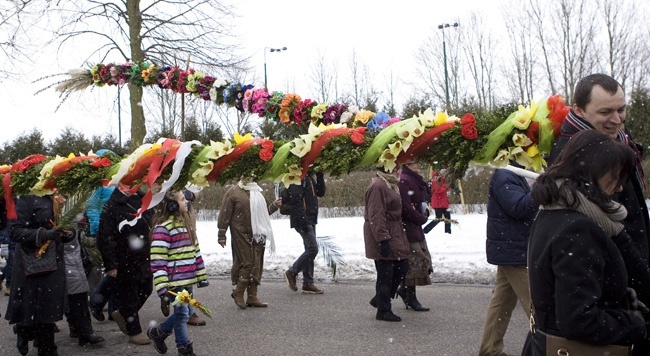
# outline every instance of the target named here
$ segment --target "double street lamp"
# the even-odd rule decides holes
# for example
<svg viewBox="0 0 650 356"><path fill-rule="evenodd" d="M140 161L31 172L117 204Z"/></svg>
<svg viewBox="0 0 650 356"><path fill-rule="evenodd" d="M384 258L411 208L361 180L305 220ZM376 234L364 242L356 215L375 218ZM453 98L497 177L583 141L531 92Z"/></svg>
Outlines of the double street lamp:
<svg viewBox="0 0 650 356"><path fill-rule="evenodd" d="M268 49L269 51L270 52L277 52L286 51L288 47L276 48L264 47L264 85L265 89L268 88L267 83L267 70L266 55Z"/></svg>
<svg viewBox="0 0 650 356"><path fill-rule="evenodd" d="M444 68L445 80L446 102L446 109L448 112L450 105L449 88L449 84L447 64L446 47L445 34L445 28L454 27L459 27L459 23L456 22L452 24L447 23L439 24L438 29L442 30L443 38L443 52Z"/></svg>

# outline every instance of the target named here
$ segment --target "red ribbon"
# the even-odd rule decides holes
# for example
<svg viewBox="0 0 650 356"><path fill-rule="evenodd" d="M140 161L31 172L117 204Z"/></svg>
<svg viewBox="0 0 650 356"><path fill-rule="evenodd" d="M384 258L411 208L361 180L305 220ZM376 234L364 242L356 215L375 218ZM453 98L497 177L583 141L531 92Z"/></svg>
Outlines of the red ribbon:
<svg viewBox="0 0 650 356"><path fill-rule="evenodd" d="M210 173L206 177L206 181L216 181L223 172L226 169L234 162L243 156L250 147L252 145L257 145L262 144L265 140L261 138L258 138L247 141L241 143L235 146L230 154L221 157L215 161L213 168Z"/></svg>
<svg viewBox="0 0 650 356"><path fill-rule="evenodd" d="M325 146L333 139L341 135L351 135L354 131L354 129L346 128L339 128L335 129L328 130L322 133L312 144L311 150L304 155L301 159L301 163L302 169L301 179L304 179L310 167L320 154Z"/></svg>
<svg viewBox="0 0 650 356"><path fill-rule="evenodd" d="M422 135L414 138L407 151L400 153L396 160L397 163L401 164L415 160L421 156L426 151L438 140L443 132L448 130L455 126L455 122L446 122L425 131Z"/></svg>

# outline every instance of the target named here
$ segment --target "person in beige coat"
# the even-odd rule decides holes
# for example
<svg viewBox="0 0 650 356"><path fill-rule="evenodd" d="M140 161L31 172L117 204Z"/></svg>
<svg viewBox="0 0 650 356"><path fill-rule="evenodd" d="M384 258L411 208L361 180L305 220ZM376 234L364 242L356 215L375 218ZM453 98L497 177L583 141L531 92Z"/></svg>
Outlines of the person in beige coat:
<svg viewBox="0 0 650 356"><path fill-rule="evenodd" d="M376 293L369 303L377 309L376 319L386 321L401 321L400 317L392 313L391 306L391 300L395 295L398 287L410 268L408 260L410 252L408 241L402 225L402 202L398 187L400 168L399 165L390 173L386 173L382 170L377 170L377 176L373 178L365 194L364 223L364 236L366 257L374 260L377 273L376 288Z"/></svg>
<svg viewBox="0 0 650 356"><path fill-rule="evenodd" d="M274 250L273 235L269 215L276 211L281 204L279 199L269 204L261 193L262 189L250 178L242 178L238 184L230 187L225 193L218 217L218 243L224 248L226 244L226 231L230 228L233 263L231 271L232 283L235 287L231 295L239 308L244 309L248 306L259 307L267 307L267 304L260 301L257 296L258 287L261 282L266 241L271 242L271 250ZM247 298L244 302L244 292L247 292Z"/></svg>

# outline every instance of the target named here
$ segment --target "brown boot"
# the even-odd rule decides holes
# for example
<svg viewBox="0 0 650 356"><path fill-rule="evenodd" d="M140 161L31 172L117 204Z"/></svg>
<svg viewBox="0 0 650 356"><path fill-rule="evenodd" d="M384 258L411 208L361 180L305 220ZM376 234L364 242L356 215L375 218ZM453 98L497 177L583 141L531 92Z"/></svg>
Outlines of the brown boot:
<svg viewBox="0 0 650 356"><path fill-rule="evenodd" d="M268 306L268 304L261 302L257 297L257 293L258 285L253 282L252 282L248 284L247 295L246 305L250 307L255 307L264 308Z"/></svg>
<svg viewBox="0 0 650 356"><path fill-rule="evenodd" d="M244 300L244 291L245 293L247 286L248 288L249 281L247 280L240 279L237 284L231 295L231 296L234 300L236 304L240 309L244 309L246 308L246 304Z"/></svg>

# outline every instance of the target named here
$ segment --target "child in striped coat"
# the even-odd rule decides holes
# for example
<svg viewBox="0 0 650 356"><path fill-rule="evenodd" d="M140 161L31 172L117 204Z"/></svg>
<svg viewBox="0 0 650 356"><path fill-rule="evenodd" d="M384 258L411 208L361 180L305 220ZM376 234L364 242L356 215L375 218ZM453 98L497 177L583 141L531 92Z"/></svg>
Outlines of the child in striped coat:
<svg viewBox="0 0 650 356"><path fill-rule="evenodd" d="M187 200L181 191L166 192L161 209L156 218L156 225L152 231L151 246L151 268L157 293L161 300L161 309L165 316L169 315L169 299L175 298L167 292L177 293L186 290L191 294L193 285L207 280L207 275L196 237L188 232L183 216L188 211ZM148 336L153 342L156 351L162 354L167 352L165 340L173 331L179 355L194 355L192 344L188 334L187 322L193 311L190 306L177 303L174 307L173 314L160 324L149 328L147 332Z"/></svg>

